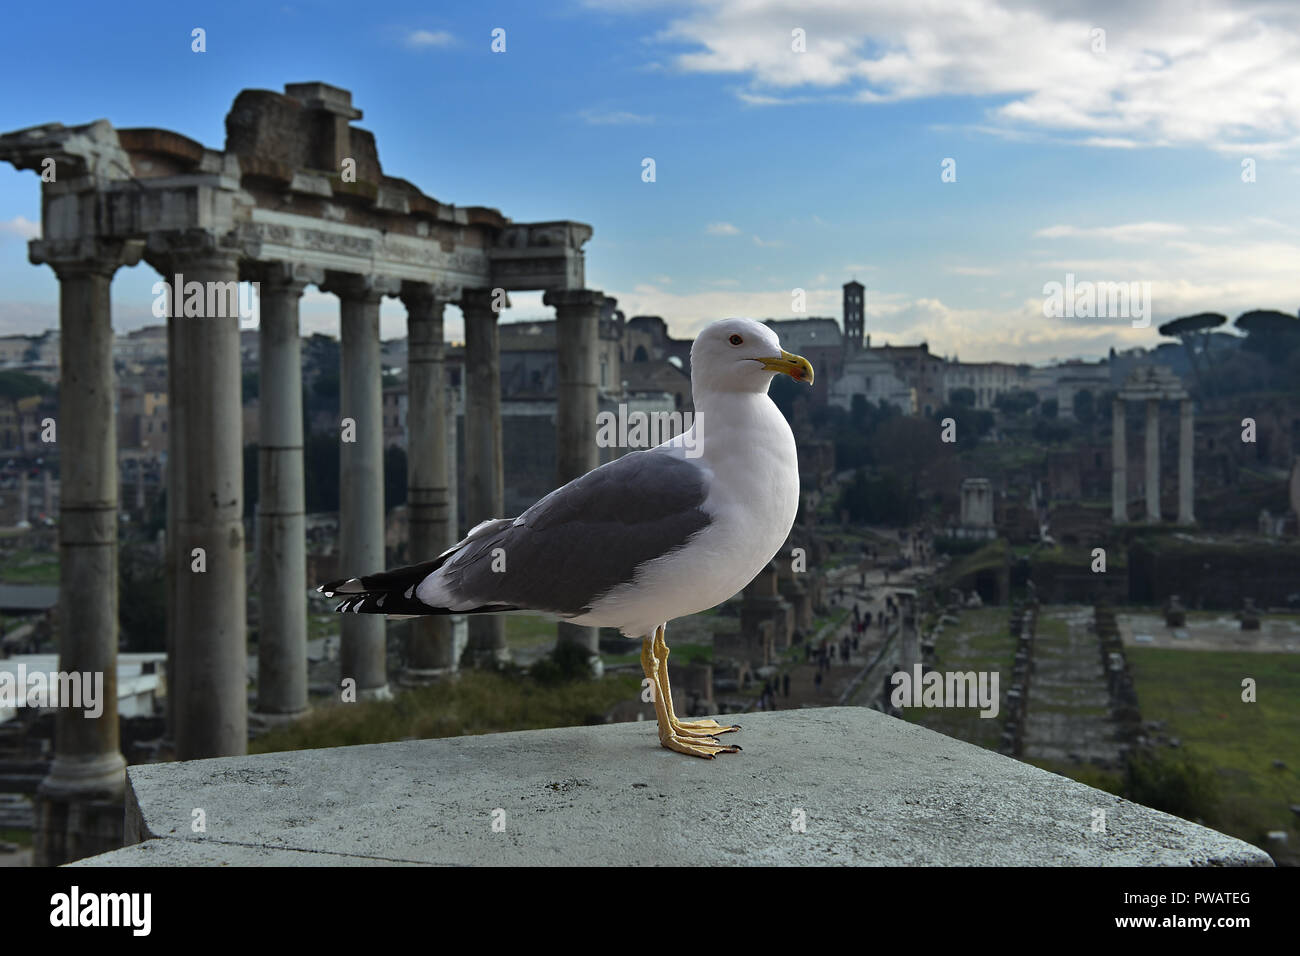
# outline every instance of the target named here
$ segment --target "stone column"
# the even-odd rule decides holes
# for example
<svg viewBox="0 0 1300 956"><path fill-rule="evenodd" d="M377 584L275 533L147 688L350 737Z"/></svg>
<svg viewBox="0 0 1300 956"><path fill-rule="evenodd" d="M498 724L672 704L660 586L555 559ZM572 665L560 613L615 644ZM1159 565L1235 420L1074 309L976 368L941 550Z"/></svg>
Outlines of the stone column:
<svg viewBox="0 0 1300 956"><path fill-rule="evenodd" d="M1159 435L1160 405L1159 399L1149 398L1146 403L1145 460L1147 520L1156 524L1161 520L1160 479L1160 439Z"/></svg>
<svg viewBox="0 0 1300 956"><path fill-rule="evenodd" d="M1194 509L1194 413L1191 398L1185 398L1179 401L1180 421L1179 444L1179 494L1178 523L1184 525L1195 524Z"/></svg>
<svg viewBox="0 0 1300 956"><path fill-rule="evenodd" d="M599 466L599 449L596 443L596 420L598 409L598 373L599 315L606 298L600 291L583 289L547 290L542 301L556 310L557 384L556 428L557 468L557 486L579 477ZM578 644L598 659L599 647L599 629L561 622L558 626L558 642Z"/></svg>
<svg viewBox="0 0 1300 956"><path fill-rule="evenodd" d="M144 456L137 455L134 460L136 465L136 480L135 497L136 509L142 522L146 520L146 502L144 488ZM48 502L48 470L46 474L47 478L47 504Z"/></svg>
<svg viewBox="0 0 1300 956"><path fill-rule="evenodd" d="M307 284L324 282L324 270L306 270L283 262L257 268L253 277L260 283L259 356L259 482L257 516L257 561L260 609L259 616L257 718L264 722L278 722L305 714L307 707L307 587L301 355L299 329L299 300Z"/></svg>
<svg viewBox="0 0 1300 956"><path fill-rule="evenodd" d="M453 523L449 509L449 485L444 368L443 312L450 293L427 284L402 282L401 298L407 310L408 346L408 375L407 457L408 467L408 564L414 564L432 560L453 544ZM430 616L411 620L406 665L401 681L406 684L423 684L457 669L452 622L448 616Z"/></svg>
<svg viewBox="0 0 1300 956"><path fill-rule="evenodd" d="M35 241L30 244L31 262L50 264L60 284L60 365L58 435L61 464L61 492L59 538L60 578L57 618L59 671L102 677L101 714L87 718L85 709L60 706L55 715L55 753L49 774L39 786L40 801L64 805L66 809L43 812L39 842L48 830L55 847L37 847L44 863L60 863L73 858L60 835L71 822L65 805L89 799L121 800L125 781L117 709L118 587L117 543L118 481L110 296L111 278L121 265L135 265L142 251L142 243Z"/></svg>
<svg viewBox="0 0 1300 956"><path fill-rule="evenodd" d="M461 301L465 330L465 402L466 508L469 527L491 518L504 517L504 489L500 386L498 310L494 309L494 290L463 290ZM476 665L508 660L509 655L505 640L505 620L498 615L470 615L468 653Z"/></svg>
<svg viewBox="0 0 1300 956"><path fill-rule="evenodd" d="M1116 397L1113 402L1112 411L1112 519L1114 523L1126 523L1128 519L1127 508L1128 499L1127 470L1126 409L1125 400L1121 397Z"/></svg>
<svg viewBox="0 0 1300 956"><path fill-rule="evenodd" d="M169 324L169 429L168 546L173 601L170 610L171 639L168 698L173 698L172 723L177 759L185 760L247 753L247 657L245 549L243 501L241 366L239 343L238 247L229 238L190 230L182 235L151 234L150 258L172 288L173 302Z"/></svg>
<svg viewBox="0 0 1300 956"><path fill-rule="evenodd" d="M385 569L385 519L383 465L382 378L379 331L379 305L384 295L397 295L400 282L377 277L330 272L323 288L341 299L341 344L340 411L341 424L339 576L348 577L374 573ZM386 698L391 696L386 675L386 619L380 614L343 614L340 656L342 677L355 679L358 698Z"/></svg>

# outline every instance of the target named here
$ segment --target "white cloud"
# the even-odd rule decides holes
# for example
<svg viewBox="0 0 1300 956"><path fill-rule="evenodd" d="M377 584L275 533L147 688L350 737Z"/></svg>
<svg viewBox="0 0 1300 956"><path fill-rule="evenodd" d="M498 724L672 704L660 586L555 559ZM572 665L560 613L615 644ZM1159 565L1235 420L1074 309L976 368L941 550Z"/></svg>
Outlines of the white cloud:
<svg viewBox="0 0 1300 956"><path fill-rule="evenodd" d="M1064 224L1051 226L1038 230L1033 234L1035 238L1076 238L1095 239L1122 242L1148 242L1182 234L1186 231L1186 227L1178 224L1159 222L1141 222L1109 226L1084 227Z"/></svg>
<svg viewBox="0 0 1300 956"><path fill-rule="evenodd" d="M41 224L27 219L23 216L19 215L10 220L0 222L0 236L15 236L25 240L31 240L41 237Z"/></svg>
<svg viewBox="0 0 1300 956"><path fill-rule="evenodd" d="M1255 218L1230 227L1176 223L1136 223L1105 227L1055 226L1052 234L1121 243L1145 241L1136 257L1125 244L1109 255L1067 258L1057 249L1051 258L1015 267L950 266L947 271L961 275L997 275L988 292L955 304L928 294L924 284L915 292L901 290L887 275L874 282L867 296L867 331L874 345L928 342L933 352L975 360L1042 362L1054 357L1103 357L1110 348L1151 347L1163 341L1155 327L1173 317L1205 311L1220 311L1231 318L1255 308L1295 311L1300 289L1295 263L1300 262L1300 232L1282 220ZM765 289L771 278L754 277L741 284L733 279L713 279L691 291L639 285L627 293L605 284L626 314L658 314L666 319L676 336L693 336L707 323L723 317L793 318L789 288ZM1150 282L1152 316L1149 328L1134 329L1129 318L1049 319L1043 315L1042 285L1049 281L1064 281L1068 272L1078 281ZM821 281L806 286L807 316L842 316L842 289L833 280L827 288ZM844 271L860 273L870 267L858 263Z"/></svg>
<svg viewBox="0 0 1300 956"><path fill-rule="evenodd" d="M739 78L735 93L742 102L761 107L820 98L879 103L944 96L997 98L987 113L993 127L1066 133L1074 143L1109 148L1195 144L1222 151L1268 156L1300 147L1300 5L1263 0L1208 0L1195 4L1166 0L1137 4L1115 0L1069 0L1046 7L1040 0L973 0L941 4L902 0L874 0L869 4L832 0L712 0L674 15L655 38L673 56L661 57L681 71L723 74ZM805 29L807 53L791 52L791 28ZM623 10L626 0L587 0L613 13ZM1093 52L1093 29L1105 29L1104 51Z"/></svg>
<svg viewBox="0 0 1300 956"><path fill-rule="evenodd" d="M765 240L755 234L752 238L755 245L766 248L773 248L783 246L783 242L779 240Z"/></svg>
<svg viewBox="0 0 1300 956"><path fill-rule="evenodd" d="M654 123L654 116L622 111L583 109L579 115L588 125L641 125Z"/></svg>
<svg viewBox="0 0 1300 956"><path fill-rule="evenodd" d="M454 43L454 37L446 31L415 30L406 36L406 44L411 47L423 49L428 48L445 47Z"/></svg>
<svg viewBox="0 0 1300 956"><path fill-rule="evenodd" d="M705 230L707 234L718 236L732 236L740 234L740 230L735 226L730 223L724 222L715 222L707 225Z"/></svg>

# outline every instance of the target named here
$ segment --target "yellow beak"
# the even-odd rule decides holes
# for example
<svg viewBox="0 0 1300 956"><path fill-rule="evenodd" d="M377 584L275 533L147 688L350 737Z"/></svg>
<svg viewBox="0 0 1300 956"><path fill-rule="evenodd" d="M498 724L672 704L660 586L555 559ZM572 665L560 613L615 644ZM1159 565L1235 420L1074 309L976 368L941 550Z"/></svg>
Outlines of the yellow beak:
<svg viewBox="0 0 1300 956"><path fill-rule="evenodd" d="M814 371L809 361L803 357L783 350L779 357L766 357L757 359L765 369L788 375L795 380L812 385L814 377Z"/></svg>

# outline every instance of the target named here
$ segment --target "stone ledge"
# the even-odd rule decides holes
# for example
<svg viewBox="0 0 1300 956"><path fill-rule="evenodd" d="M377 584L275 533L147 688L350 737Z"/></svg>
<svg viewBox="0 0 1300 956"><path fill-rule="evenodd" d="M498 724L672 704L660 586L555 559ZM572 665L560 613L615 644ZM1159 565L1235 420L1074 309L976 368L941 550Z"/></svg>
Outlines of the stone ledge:
<svg viewBox="0 0 1300 956"><path fill-rule="evenodd" d="M126 829L145 842L82 861L82 865L369 865L388 862L461 865L652 864L656 865L821 864L940 865L1271 865L1266 853L1241 841L869 709L844 707L746 715L739 739L746 751L707 762L660 749L652 723L632 723L427 740L130 767ZM205 810L207 833L190 833L193 809ZM1091 832L1095 808L1106 810L1106 833ZM492 832L493 809L506 810L505 831ZM806 833L791 830L795 809L806 812Z"/></svg>

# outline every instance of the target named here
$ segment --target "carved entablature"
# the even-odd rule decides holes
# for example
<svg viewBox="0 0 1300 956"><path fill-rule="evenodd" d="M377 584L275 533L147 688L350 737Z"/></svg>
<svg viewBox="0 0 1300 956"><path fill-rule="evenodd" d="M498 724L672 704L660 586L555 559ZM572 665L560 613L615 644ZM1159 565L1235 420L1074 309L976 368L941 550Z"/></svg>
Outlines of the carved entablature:
<svg viewBox="0 0 1300 956"><path fill-rule="evenodd" d="M449 251L441 242L409 236L379 233L341 224L330 227L311 217L255 210L251 221L240 225L238 231L248 259L299 263L338 272L372 273L415 282L441 284L449 287L484 286L488 283L489 265L485 250L464 246L452 246Z"/></svg>
<svg viewBox="0 0 1300 956"><path fill-rule="evenodd" d="M1147 399L1164 400L1181 400L1189 397L1182 383L1172 370L1162 365L1139 365L1132 370L1118 394L1120 399L1138 401Z"/></svg>
<svg viewBox="0 0 1300 956"><path fill-rule="evenodd" d="M198 234L235 242L240 268L251 273L259 262L441 285L449 289L503 287L511 291L581 288L585 285L583 245L593 233L589 225L567 221L515 224L492 207L458 207L436 201L409 182L383 174L372 134L349 125L361 116L348 91L321 83L289 84L283 93L243 90L228 115L226 148L216 151L173 131L149 128L116 130L105 120L72 128L55 123L0 135L0 160L45 174L42 189L42 232L44 240L68 244L88 238L108 242L145 241L157 258L172 236Z"/></svg>
<svg viewBox="0 0 1300 956"><path fill-rule="evenodd" d="M581 248L592 235L591 226L573 221L553 221L538 223L511 223L500 230L495 245L487 251L491 261L491 286L512 290L583 288L585 284L585 256Z"/></svg>

